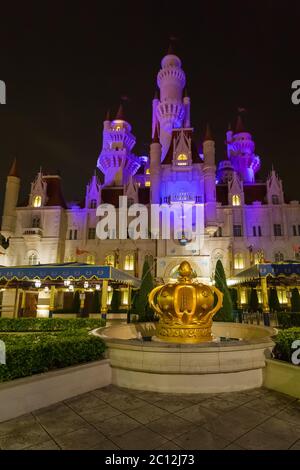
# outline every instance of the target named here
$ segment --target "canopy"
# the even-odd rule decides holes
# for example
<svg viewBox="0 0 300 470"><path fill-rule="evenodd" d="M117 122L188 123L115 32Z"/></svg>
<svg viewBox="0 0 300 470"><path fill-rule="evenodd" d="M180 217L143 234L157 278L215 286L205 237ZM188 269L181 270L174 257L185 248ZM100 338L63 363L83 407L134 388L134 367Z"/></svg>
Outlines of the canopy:
<svg viewBox="0 0 300 470"><path fill-rule="evenodd" d="M236 274L233 280L238 283L239 282L245 282L256 279L263 278L269 276L275 277L284 276L300 276L300 262L281 262L279 263L266 263L258 264L254 265L249 268L243 270Z"/></svg>
<svg viewBox="0 0 300 470"><path fill-rule="evenodd" d="M42 281L60 280L64 280L69 278L75 281L84 280L109 280L113 282L128 284L134 287L140 287L141 280L125 272L110 266L102 266L86 264L72 263L66 263L64 264L52 264L28 266L0 267L0 281L33 281L34 279L38 279Z"/></svg>

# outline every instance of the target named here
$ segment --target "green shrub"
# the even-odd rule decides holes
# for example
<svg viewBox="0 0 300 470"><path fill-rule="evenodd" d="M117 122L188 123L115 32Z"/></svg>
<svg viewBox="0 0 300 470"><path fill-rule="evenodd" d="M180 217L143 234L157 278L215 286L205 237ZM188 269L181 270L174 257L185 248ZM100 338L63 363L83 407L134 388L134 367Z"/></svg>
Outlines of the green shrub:
<svg viewBox="0 0 300 470"><path fill-rule="evenodd" d="M213 318L214 321L229 322L233 322L233 311L232 298L229 290L227 284L225 272L221 260L218 260L216 264L215 275L215 287L219 289L223 294L223 304L220 310L216 314ZM215 304L216 302L216 294L215 296Z"/></svg>
<svg viewBox="0 0 300 470"><path fill-rule="evenodd" d="M294 350L291 347L293 342L300 339L300 330L299 326L294 328L291 328L284 330L279 331L278 335L274 339L276 344L273 350L273 354L275 358L284 361L291 362L291 356Z"/></svg>
<svg viewBox="0 0 300 470"><path fill-rule="evenodd" d="M284 329L289 328L300 326L300 313L288 312L277 312L278 326Z"/></svg>
<svg viewBox="0 0 300 470"><path fill-rule="evenodd" d="M85 328L90 330L104 326L105 322L101 319L75 318L27 318L0 318L0 332L7 332L48 331L75 330Z"/></svg>
<svg viewBox="0 0 300 470"><path fill-rule="evenodd" d="M105 348L104 342L98 337L89 334L90 330L104 325L103 320L85 319L37 319L33 318L25 319L12 319L0 318L0 340L5 341L6 351L6 365L0 365L0 382L6 381L73 365L97 360L102 358Z"/></svg>

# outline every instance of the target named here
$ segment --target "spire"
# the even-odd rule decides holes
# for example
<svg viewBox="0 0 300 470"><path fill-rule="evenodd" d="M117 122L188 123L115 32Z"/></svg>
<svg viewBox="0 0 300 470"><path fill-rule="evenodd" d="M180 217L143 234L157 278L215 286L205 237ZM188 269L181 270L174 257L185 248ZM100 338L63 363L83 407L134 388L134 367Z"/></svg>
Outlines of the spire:
<svg viewBox="0 0 300 470"><path fill-rule="evenodd" d="M158 129L158 124L156 124L155 129L154 136L152 140L152 143L160 143Z"/></svg>
<svg viewBox="0 0 300 470"><path fill-rule="evenodd" d="M232 129L232 127L231 122L228 122L228 129L226 130L231 131Z"/></svg>
<svg viewBox="0 0 300 470"><path fill-rule="evenodd" d="M212 141L214 140L211 132L210 126L211 125L207 124L204 138L204 142L207 141Z"/></svg>
<svg viewBox="0 0 300 470"><path fill-rule="evenodd" d="M10 169L8 176L20 177L19 176L17 166L17 159L15 158Z"/></svg>
<svg viewBox="0 0 300 470"><path fill-rule="evenodd" d="M238 116L235 129L235 133L238 134L236 133L246 132L246 130L243 122L242 119L241 115L238 115Z"/></svg>
<svg viewBox="0 0 300 470"><path fill-rule="evenodd" d="M111 119L110 113L110 109L108 109L105 117L105 121L110 121Z"/></svg>
<svg viewBox="0 0 300 470"><path fill-rule="evenodd" d="M123 104L121 103L117 112L115 119L117 120L121 120L125 121L124 112Z"/></svg>
<svg viewBox="0 0 300 470"><path fill-rule="evenodd" d="M176 55L176 50L175 43L177 40L177 38L173 36L170 36L169 40L169 44L167 54L170 55Z"/></svg>

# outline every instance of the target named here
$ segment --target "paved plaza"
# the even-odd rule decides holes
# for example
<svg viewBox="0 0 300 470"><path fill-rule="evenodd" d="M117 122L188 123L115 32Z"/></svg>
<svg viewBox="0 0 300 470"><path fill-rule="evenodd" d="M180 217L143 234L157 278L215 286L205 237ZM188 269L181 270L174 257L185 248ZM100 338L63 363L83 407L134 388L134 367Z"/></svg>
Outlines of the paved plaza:
<svg viewBox="0 0 300 470"><path fill-rule="evenodd" d="M0 424L0 448L13 450L24 449L48 450L73 449L115 450L120 449L162 449L166 450L227 449L233 450L254 449L300 449L300 401L278 393L264 389L222 394L172 395L121 389L114 386L108 386L20 417Z"/></svg>

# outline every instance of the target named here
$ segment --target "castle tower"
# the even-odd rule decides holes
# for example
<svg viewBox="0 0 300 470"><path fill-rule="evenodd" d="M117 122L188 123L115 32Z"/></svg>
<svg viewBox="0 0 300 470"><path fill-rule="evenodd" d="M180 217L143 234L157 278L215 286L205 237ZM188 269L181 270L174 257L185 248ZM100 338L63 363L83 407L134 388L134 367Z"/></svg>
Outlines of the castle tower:
<svg viewBox="0 0 300 470"><path fill-rule="evenodd" d="M170 145L171 139L172 129L184 127L186 113L188 114L187 121L189 124L189 100L187 96L184 102L182 96L186 81L185 74L181 67L181 59L170 49L161 62L161 68L157 76L157 84L160 90L160 99L158 103L154 103L153 108L157 109L155 114L153 110L153 128L155 126L154 121L156 118L159 122L160 126L160 142L162 146L162 161L164 158Z"/></svg>
<svg viewBox="0 0 300 470"><path fill-rule="evenodd" d="M134 175L140 166L139 158L132 153L132 149L137 141L131 131L131 127L125 118L123 107L121 104L115 118L111 122L109 114L107 115L103 124L103 144L101 152L99 156L97 166L103 172L105 179L105 186L115 185L120 186L128 183L130 177Z"/></svg>
<svg viewBox="0 0 300 470"><path fill-rule="evenodd" d="M204 163L203 167L204 181L205 203L205 224L207 233L211 235L217 230L217 226L216 219L217 221L216 210L216 177L215 154L215 143L211 133L209 125L207 125L206 131L203 143L203 147Z"/></svg>
<svg viewBox="0 0 300 470"><path fill-rule="evenodd" d="M3 212L1 232L6 238L14 233L15 229L16 219L16 210L18 199L20 187L20 180L17 169L17 163L16 158L13 163L7 178L5 196Z"/></svg>
<svg viewBox="0 0 300 470"><path fill-rule="evenodd" d="M237 121L235 131L228 130L226 135L227 139L227 146L228 158L231 162L234 169L244 183L251 183L255 182L255 175L260 168L260 158L255 153L255 144L250 133L245 128L241 117L239 114Z"/></svg>
<svg viewBox="0 0 300 470"><path fill-rule="evenodd" d="M153 140L150 146L150 170L151 192L151 197L150 199L152 204L160 204L161 194L160 195L161 181L161 152L162 148L159 141L158 130L157 126L156 126L154 135Z"/></svg>
<svg viewBox="0 0 300 470"><path fill-rule="evenodd" d="M88 184L86 189L85 206L86 208L95 209L97 208L100 203L100 198L101 190L100 183L98 179L95 170L95 172Z"/></svg>

